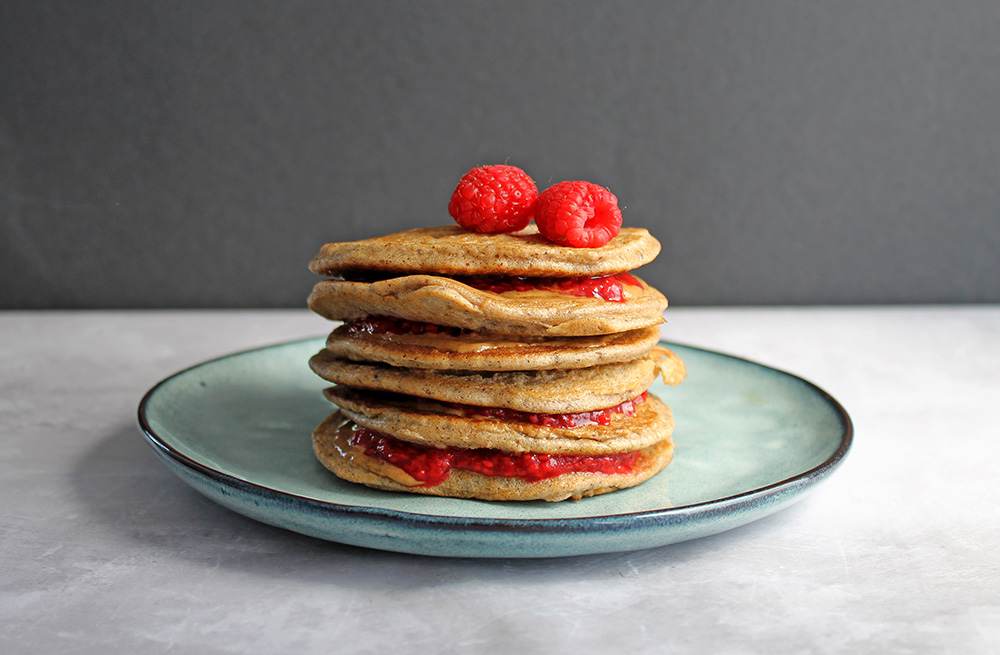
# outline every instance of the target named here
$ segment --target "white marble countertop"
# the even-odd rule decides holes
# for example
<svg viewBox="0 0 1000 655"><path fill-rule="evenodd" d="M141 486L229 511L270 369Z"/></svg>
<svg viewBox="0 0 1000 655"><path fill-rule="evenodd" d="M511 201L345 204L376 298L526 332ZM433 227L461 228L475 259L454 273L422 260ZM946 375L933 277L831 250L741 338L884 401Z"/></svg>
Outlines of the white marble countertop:
<svg viewBox="0 0 1000 655"><path fill-rule="evenodd" d="M842 468L799 503L766 519L713 537L639 552L539 560L459 560L394 554L325 542L254 522L214 504L186 486L158 461L137 431L136 409L143 392L164 377L202 360L250 347L325 333L326 322L303 311L75 312L0 312L0 649L1 653L466 653L659 652L688 653L1000 653L1000 420L1000 306L879 308L670 308L665 338L738 355L800 375L826 389L847 408L855 424L855 445Z"/></svg>

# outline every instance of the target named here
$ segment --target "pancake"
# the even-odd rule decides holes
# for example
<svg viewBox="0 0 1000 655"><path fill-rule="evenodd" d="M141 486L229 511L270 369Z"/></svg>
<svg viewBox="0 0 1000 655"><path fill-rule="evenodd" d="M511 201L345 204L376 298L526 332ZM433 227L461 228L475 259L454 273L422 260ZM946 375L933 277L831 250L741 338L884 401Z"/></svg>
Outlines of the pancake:
<svg viewBox="0 0 1000 655"><path fill-rule="evenodd" d="M685 378L684 362L657 342L667 300L661 292L629 273L656 258L661 244L644 229L625 228L602 248L570 248L550 242L532 225L517 234L481 234L450 225L415 229L361 241L325 244L308 268L326 278L315 285L307 301L310 309L329 320L346 322L329 334L325 348L310 359L311 370L334 385L324 393L339 408L313 432L313 450L320 463L340 478L378 489L482 500L560 500L590 496L637 485L661 471L673 458L672 409L647 390L657 375L673 386Z"/></svg>
<svg viewBox="0 0 1000 655"><path fill-rule="evenodd" d="M379 489L452 497L502 501L529 500L559 501L569 498L579 499L637 485L661 471L672 459L673 443L668 437L640 451L636 463L629 473L608 473L572 472L537 481L530 481L515 477L494 476L463 470L453 470L443 482L430 486L421 486L420 482L396 466L366 455L363 447L351 445L349 441L354 429L352 422L336 411L313 432L313 449L318 460L329 470L342 479Z"/></svg>
<svg viewBox="0 0 1000 655"><path fill-rule="evenodd" d="M612 407L638 396L645 391L659 373L668 384L678 384L685 375L683 362L672 352L657 346L649 355L628 362L607 364L581 369L558 369L535 371L455 371L392 367L388 365L339 359L324 349L310 359L311 370L327 381L352 387L406 394L448 402L487 407L497 407L529 412L552 413L580 412Z"/></svg>
<svg viewBox="0 0 1000 655"><path fill-rule="evenodd" d="M624 301L618 302L540 290L496 292L478 289L453 279L432 275L408 275L374 282L360 282L341 280L323 280L316 284L308 300L309 309L330 320L348 320L373 315L383 315L483 332L526 336L559 337L610 334L660 325L668 302L661 293L638 278L634 278L639 286L623 284Z"/></svg>
<svg viewBox="0 0 1000 655"><path fill-rule="evenodd" d="M396 274L432 271L443 276L460 275L576 276L597 276L629 271L653 260L660 251L660 243L643 228L623 228L617 236L602 248L569 248L554 244L538 234L537 227L533 224L518 234L483 234L467 231L456 225L420 228L365 240L325 244L310 264L310 270L323 276L348 277L362 271L377 271Z"/></svg>
<svg viewBox="0 0 1000 655"><path fill-rule="evenodd" d="M326 350L336 357L358 361L382 362L391 366L413 368L505 371L588 367L606 363L623 362L645 356L659 342L660 330L655 326L609 335L556 338L529 338L471 332L455 335L445 333L397 334L390 332L374 333L353 329L345 324L335 329L326 341Z"/></svg>
<svg viewBox="0 0 1000 655"><path fill-rule="evenodd" d="M404 441L425 445L499 449L509 452L530 452L587 455L595 455L636 450L647 447L671 435L673 428L671 409L653 394L635 404L635 414L611 413L609 425L588 424L575 427L554 427L496 417L468 416L458 407L411 397L374 393L338 386L325 390L326 397L339 407L342 414L356 424Z"/></svg>

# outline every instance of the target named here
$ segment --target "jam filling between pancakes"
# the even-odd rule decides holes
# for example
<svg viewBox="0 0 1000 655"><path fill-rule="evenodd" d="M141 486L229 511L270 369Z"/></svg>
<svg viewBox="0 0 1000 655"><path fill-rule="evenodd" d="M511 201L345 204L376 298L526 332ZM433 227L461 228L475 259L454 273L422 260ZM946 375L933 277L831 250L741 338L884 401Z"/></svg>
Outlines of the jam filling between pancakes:
<svg viewBox="0 0 1000 655"><path fill-rule="evenodd" d="M477 289L497 293L513 292L545 291L582 297L590 297L612 302L623 302L627 300L623 289L624 285L641 287L641 283L628 272L609 275L590 277L570 277L566 278L548 277L498 276L483 276L455 277L457 281Z"/></svg>
<svg viewBox="0 0 1000 655"><path fill-rule="evenodd" d="M498 450L424 446L399 440L367 428L357 427L350 439L350 445L362 448L366 455L398 467L427 488L445 482L452 470L459 469L490 476L515 477L531 482L548 479L572 472L613 474L632 472L641 455L639 451L601 455L574 455L539 453L511 453ZM623 285L642 287L641 283L628 272L613 275L569 278L504 276L458 277L454 279L474 288L495 293L545 291L614 302L627 301ZM509 409L442 403L450 409L468 417L480 417L527 423L548 427L571 428L589 425L609 425L614 414L635 415L637 405L645 401L649 395L645 392L614 407L584 412L557 414L532 413ZM356 334L435 335L458 337L469 334L472 330L378 315L371 315L345 322L348 332Z"/></svg>
<svg viewBox="0 0 1000 655"><path fill-rule="evenodd" d="M441 335L458 337L473 332L468 329L398 318L382 315L369 315L345 322L345 326L349 334L383 334L402 335L406 334L425 335Z"/></svg>
<svg viewBox="0 0 1000 655"><path fill-rule="evenodd" d="M484 407L455 404L448 405L457 409L468 417L485 417L496 418L510 422L530 423L546 427L569 428L591 425L610 425L614 414L623 414L627 416L635 416L638 406L648 398L648 392L644 392L637 397L610 408L574 413L551 414L535 413L503 408Z"/></svg>
<svg viewBox="0 0 1000 655"><path fill-rule="evenodd" d="M470 449L454 447L429 447L402 441L367 428L358 427L349 439L350 445L363 448L365 455L391 464L401 469L425 487L436 486L447 480L453 470L459 469L489 476L514 477L533 482L553 478L567 473L576 472L611 474L626 474L632 472L641 457L640 451L602 455L571 455L540 453L511 453L493 449Z"/></svg>
<svg viewBox="0 0 1000 655"><path fill-rule="evenodd" d="M623 285L642 287L641 283L628 272L604 276L559 278L550 277L494 276L456 277L457 281L477 289L497 293L543 291L583 297L596 298L611 302L624 302L628 299ZM458 337L472 334L470 329L392 317L384 315L369 315L344 322L349 334L396 335L432 335Z"/></svg>
<svg viewBox="0 0 1000 655"><path fill-rule="evenodd" d="M480 290L498 293L543 291L567 295L600 299L611 302L624 302L629 300L623 286L643 287L642 283L628 271L620 273L596 276L554 277L482 275L450 276L454 280ZM340 279L371 283L405 275L426 274L419 272L399 272L393 275L371 271L347 271L335 278Z"/></svg>

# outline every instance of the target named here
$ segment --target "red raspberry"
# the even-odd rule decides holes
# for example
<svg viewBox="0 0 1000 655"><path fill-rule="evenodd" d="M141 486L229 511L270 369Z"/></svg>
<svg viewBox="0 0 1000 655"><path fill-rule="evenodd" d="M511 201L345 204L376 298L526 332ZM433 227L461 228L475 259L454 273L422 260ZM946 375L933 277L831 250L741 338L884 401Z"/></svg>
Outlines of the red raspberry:
<svg viewBox="0 0 1000 655"><path fill-rule="evenodd" d="M541 234L555 243L575 247L594 248L603 246L620 232L622 217L616 196L603 187L584 181L567 181L552 186L539 195L536 207L535 220Z"/></svg>
<svg viewBox="0 0 1000 655"><path fill-rule="evenodd" d="M460 226L468 230L483 233L513 232L523 229L531 222L534 212L534 204L538 195L536 184L522 169L507 165L492 165L473 169L461 178L451 198L448 209L450 214Z"/></svg>

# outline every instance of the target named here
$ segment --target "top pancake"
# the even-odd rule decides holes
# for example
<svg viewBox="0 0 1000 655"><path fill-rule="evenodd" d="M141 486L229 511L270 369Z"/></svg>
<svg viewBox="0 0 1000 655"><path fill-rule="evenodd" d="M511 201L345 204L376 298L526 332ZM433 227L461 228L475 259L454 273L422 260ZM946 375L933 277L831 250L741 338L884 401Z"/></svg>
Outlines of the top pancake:
<svg viewBox="0 0 1000 655"><path fill-rule="evenodd" d="M608 275L632 270L652 261L660 251L660 243L644 228L622 228L618 236L601 248L572 248L554 244L539 234L534 224L517 234L481 234L465 230L456 225L420 228L365 240L325 244L309 265L310 270L324 276L348 278L353 275L375 272L394 274L429 272L440 275L503 275L537 277L563 277Z"/></svg>

